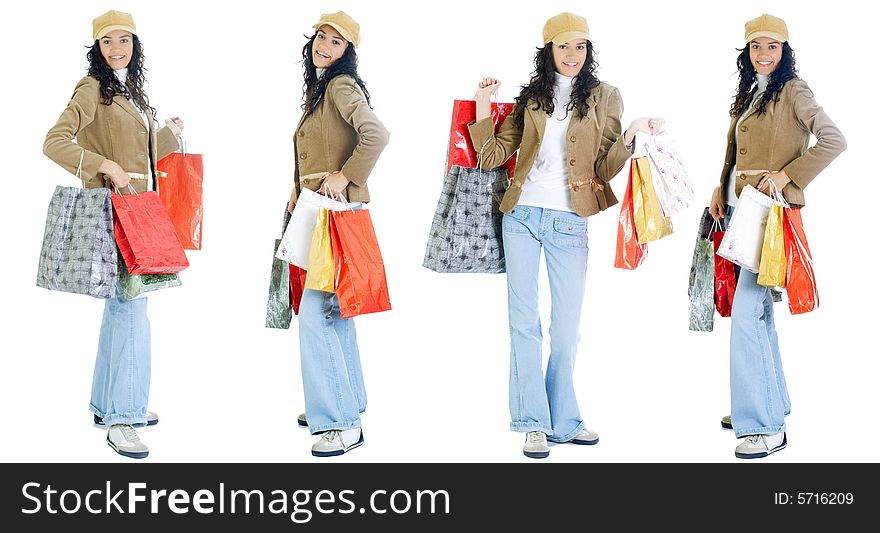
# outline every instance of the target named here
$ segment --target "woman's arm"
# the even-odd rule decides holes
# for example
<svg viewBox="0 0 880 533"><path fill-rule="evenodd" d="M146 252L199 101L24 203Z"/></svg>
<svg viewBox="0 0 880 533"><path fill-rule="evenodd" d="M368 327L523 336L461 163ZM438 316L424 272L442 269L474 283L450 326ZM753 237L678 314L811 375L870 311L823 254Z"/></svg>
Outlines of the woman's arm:
<svg viewBox="0 0 880 533"><path fill-rule="evenodd" d="M86 180L92 179L101 171L100 169L106 158L96 153L84 149L73 141L80 130L93 122L99 102L99 83L95 78L85 77L77 85L70 101L56 123L47 133L43 147L43 153L66 170L76 174L82 154L82 177Z"/></svg>
<svg viewBox="0 0 880 533"><path fill-rule="evenodd" d="M476 107L476 121L468 125L469 132L473 146L479 158L478 163L480 167L486 169L498 167L505 163L519 147L522 139L522 130L515 126L513 112L507 116L496 134L491 116L491 97L498 89L501 83L496 79L487 77L480 81L479 87L475 95Z"/></svg>
<svg viewBox="0 0 880 533"><path fill-rule="evenodd" d="M842 133L824 111L817 103L812 92L804 80L797 79L789 82L794 84L792 92L792 104L794 113L798 122L802 128L816 136L817 142L802 155L785 166L783 170L786 176L802 190L826 167L841 153L846 149L847 143Z"/></svg>
<svg viewBox="0 0 880 533"><path fill-rule="evenodd" d="M341 76L332 81L327 90L331 92L332 99L343 119L358 132L359 141L353 152L338 173L328 176L324 183L328 184L333 194L339 194L350 181L359 186L364 186L381 153L389 142L389 132L370 108L363 93L351 77Z"/></svg>

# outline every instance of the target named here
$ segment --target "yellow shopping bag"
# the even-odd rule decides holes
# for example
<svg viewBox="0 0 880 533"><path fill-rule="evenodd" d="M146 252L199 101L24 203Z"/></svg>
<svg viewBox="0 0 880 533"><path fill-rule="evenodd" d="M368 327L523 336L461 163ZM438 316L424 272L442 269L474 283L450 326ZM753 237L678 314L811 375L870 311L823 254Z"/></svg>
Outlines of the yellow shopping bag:
<svg viewBox="0 0 880 533"><path fill-rule="evenodd" d="M771 207L767 219L760 259L757 283L762 286L777 287L784 287L786 280L786 269L787 265L785 252L784 239L783 212L783 203L775 203Z"/></svg>
<svg viewBox="0 0 880 533"><path fill-rule="evenodd" d="M331 245L330 236L328 209L321 208L318 212L317 219L309 251L307 274L304 287L308 289L329 292L334 292L334 262Z"/></svg>
<svg viewBox="0 0 880 533"><path fill-rule="evenodd" d="M652 176L647 156L635 159L632 183L632 187L634 215L638 242L643 244L652 241L658 240L672 233L673 229L671 219L664 215L657 195L654 188Z"/></svg>

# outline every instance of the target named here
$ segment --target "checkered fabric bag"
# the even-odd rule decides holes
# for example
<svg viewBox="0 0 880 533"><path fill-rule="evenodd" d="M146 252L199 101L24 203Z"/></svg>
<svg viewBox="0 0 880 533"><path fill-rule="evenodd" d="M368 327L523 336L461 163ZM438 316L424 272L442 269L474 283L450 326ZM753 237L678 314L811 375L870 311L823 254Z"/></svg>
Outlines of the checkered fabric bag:
<svg viewBox="0 0 880 533"><path fill-rule="evenodd" d="M432 224L422 266L441 273L505 273L505 264L501 232L502 214L499 209L500 201L508 184L508 171L503 167L487 170L452 165L445 179Z"/></svg>
<svg viewBox="0 0 880 533"><path fill-rule="evenodd" d="M37 285L46 289L87 295L99 298L110 298L115 295L117 280L117 249L113 232L112 207L109 190L105 188L86 189L75 187L57 186L49 204L37 276Z"/></svg>

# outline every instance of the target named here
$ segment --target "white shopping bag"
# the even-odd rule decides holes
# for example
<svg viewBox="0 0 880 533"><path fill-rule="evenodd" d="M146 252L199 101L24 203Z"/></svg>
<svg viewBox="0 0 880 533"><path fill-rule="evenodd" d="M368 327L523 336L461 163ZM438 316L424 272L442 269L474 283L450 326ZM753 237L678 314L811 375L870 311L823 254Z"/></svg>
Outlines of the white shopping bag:
<svg viewBox="0 0 880 533"><path fill-rule="evenodd" d="M674 146L673 140L667 131L662 131L654 135L637 132L638 151L648 156L654 187L664 215L669 217L680 212L694 202L695 195L691 181L687 174L683 163Z"/></svg>
<svg viewBox="0 0 880 533"><path fill-rule="evenodd" d="M305 188L301 191L289 223L276 253L277 258L304 269L308 268L309 251L318 214L320 208L337 211L361 208L363 203L357 202L351 203L338 201Z"/></svg>
<svg viewBox="0 0 880 533"><path fill-rule="evenodd" d="M774 200L748 184L740 194L730 222L717 252L722 257L754 273L758 274L767 218Z"/></svg>

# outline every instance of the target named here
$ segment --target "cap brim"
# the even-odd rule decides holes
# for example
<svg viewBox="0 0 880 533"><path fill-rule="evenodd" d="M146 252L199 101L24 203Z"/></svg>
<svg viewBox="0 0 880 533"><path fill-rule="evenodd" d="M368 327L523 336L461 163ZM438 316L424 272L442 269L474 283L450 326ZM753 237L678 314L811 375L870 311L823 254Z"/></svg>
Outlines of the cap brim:
<svg viewBox="0 0 880 533"><path fill-rule="evenodd" d="M116 30L124 30L134 34L136 33L134 28L128 25L112 25L101 29L94 37L95 41L104 37L109 33Z"/></svg>
<svg viewBox="0 0 880 533"><path fill-rule="evenodd" d="M746 43L748 43L759 37L766 37L774 39L780 42L787 42L788 38L785 36L779 33L771 31L762 31L764 30L754 32L748 35L746 39Z"/></svg>
<svg viewBox="0 0 880 533"><path fill-rule="evenodd" d="M556 45L562 44L576 40L581 39L589 40L589 34L585 32L574 31L570 31L561 33L550 40Z"/></svg>
<svg viewBox="0 0 880 533"><path fill-rule="evenodd" d="M322 26L326 25L332 27L338 31L348 42L352 43L355 48L357 48L357 43L354 42L351 36L348 31L337 24L332 22L320 22L312 26L316 31Z"/></svg>

